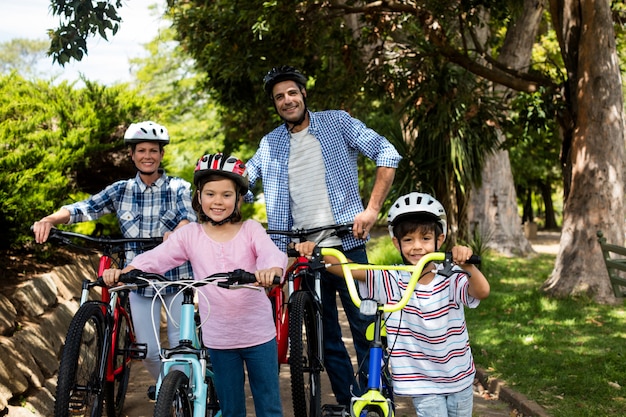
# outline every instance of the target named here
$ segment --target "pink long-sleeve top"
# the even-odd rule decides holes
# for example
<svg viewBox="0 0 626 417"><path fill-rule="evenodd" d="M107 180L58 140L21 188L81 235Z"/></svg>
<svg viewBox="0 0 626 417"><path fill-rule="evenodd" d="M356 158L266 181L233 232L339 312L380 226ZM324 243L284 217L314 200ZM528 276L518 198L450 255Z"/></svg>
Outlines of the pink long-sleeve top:
<svg viewBox="0 0 626 417"><path fill-rule="evenodd" d="M287 256L277 248L261 224L253 220L246 220L237 234L232 240L225 242L214 241L204 231L200 223L191 223L177 230L165 241L157 247L134 258L131 265L140 270L162 274L187 260L191 262L195 279L201 279L215 273L232 271L236 269L242 269L249 272L274 267L286 268ZM199 288L198 303L203 324L203 340L206 346L217 349L245 348L268 342L276 336L270 301L264 291L245 289L225 289L210 284ZM208 311L209 319L205 320Z"/></svg>

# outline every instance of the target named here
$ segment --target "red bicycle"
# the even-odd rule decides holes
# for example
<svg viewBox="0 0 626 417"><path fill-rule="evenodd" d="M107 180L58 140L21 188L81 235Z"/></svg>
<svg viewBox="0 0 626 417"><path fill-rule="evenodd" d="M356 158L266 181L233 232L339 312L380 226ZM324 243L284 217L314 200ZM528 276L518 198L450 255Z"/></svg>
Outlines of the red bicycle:
<svg viewBox="0 0 626 417"><path fill-rule="evenodd" d="M125 257L125 243L137 243L141 250L147 250L161 243L163 238L118 238L94 237L77 233L52 229L48 240L57 244L100 253L99 264L93 281L84 279L82 286L80 306L70 323L61 356L57 384L55 408L55 417L78 416L100 417L105 409L109 417L121 416L130 376L131 360L136 359L144 359L146 355L146 344L137 344L132 323L127 287L109 288L98 278L107 269L114 265L119 268L123 268ZM100 300L89 300L91 290L100 286Z"/></svg>
<svg viewBox="0 0 626 417"><path fill-rule="evenodd" d="M323 370L323 343L321 295L321 272L326 269L320 257L308 258L300 256L294 249L289 249L286 254L296 260L289 266L285 274L286 278L282 284L271 289L268 295L272 303L276 327L279 360L280 364L288 363L290 367L291 385L294 415L305 417L319 417L322 412L320 375ZM329 231L328 235L341 237L352 233L352 224L337 224L307 229L296 229L291 231L267 230L268 234L280 235L303 241L318 233ZM287 296L284 288L287 283Z"/></svg>

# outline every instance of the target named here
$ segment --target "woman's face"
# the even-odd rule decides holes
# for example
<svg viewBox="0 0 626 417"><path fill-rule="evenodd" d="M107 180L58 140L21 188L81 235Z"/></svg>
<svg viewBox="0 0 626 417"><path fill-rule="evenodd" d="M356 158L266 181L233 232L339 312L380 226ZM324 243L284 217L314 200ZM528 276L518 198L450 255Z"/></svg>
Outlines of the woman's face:
<svg viewBox="0 0 626 417"><path fill-rule="evenodd" d="M238 203L237 198L236 186L235 181L225 178L213 181L209 181L203 185L202 189L198 191L198 197L203 213L215 222L219 222L230 216L234 211Z"/></svg>

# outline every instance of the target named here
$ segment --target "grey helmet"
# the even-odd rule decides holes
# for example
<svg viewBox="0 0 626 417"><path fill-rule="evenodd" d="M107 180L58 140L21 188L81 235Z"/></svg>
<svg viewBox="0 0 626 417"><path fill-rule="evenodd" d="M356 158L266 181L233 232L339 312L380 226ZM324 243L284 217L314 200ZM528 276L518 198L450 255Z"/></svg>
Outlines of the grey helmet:
<svg viewBox="0 0 626 417"><path fill-rule="evenodd" d="M430 195L425 193L413 192L400 197L396 200L390 209L388 215L388 229L391 237L394 237L393 230L398 221L410 217L431 217L435 222L439 223L443 231L444 239L447 237L447 218L445 210L442 204Z"/></svg>
<svg viewBox="0 0 626 417"><path fill-rule="evenodd" d="M142 142L156 142L163 145L167 145L169 142L169 135L167 129L163 126L151 121L143 121L145 122L132 123L125 132L124 139L125 144L134 144Z"/></svg>

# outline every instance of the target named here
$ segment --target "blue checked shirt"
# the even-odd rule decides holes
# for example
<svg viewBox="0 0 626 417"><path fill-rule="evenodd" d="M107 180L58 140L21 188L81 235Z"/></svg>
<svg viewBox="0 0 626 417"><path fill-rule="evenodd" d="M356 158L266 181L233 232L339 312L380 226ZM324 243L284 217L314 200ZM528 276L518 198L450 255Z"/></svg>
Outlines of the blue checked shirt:
<svg viewBox="0 0 626 417"><path fill-rule="evenodd" d="M139 238L162 237L165 232L174 230L181 221L186 220L193 222L197 220L191 204L191 188L190 183L180 178L169 177L162 171L162 175L151 187L142 182L138 174L132 179L118 181L108 186L102 191L83 201L64 206L70 213L70 223L89 221L97 219L108 213L116 213L122 233L127 238ZM192 277L192 271L189 262L169 271L164 275L170 280L186 279ZM128 243L126 247L126 266L140 251L138 244ZM137 290L139 294L146 296L152 296L154 292L149 288ZM167 293L173 293L177 289L173 287L168 287Z"/></svg>
<svg viewBox="0 0 626 417"><path fill-rule="evenodd" d="M357 156L361 153L375 162L377 166L397 168L401 157L394 147L385 138L366 126L363 122L350 116L346 111L330 110L319 112L309 112L310 121L309 132L320 141L326 172L326 182L333 214L336 224L352 222L357 214L364 210L359 191ZM282 230L292 230L293 220L290 205L288 177L288 169L290 146L290 134L284 124L262 138L258 149L253 157L246 163L251 189L258 180L262 180L269 229ZM343 250L349 250L362 245L363 241L350 235L342 238ZM285 251L289 241L288 237L274 235L273 238L278 247Z"/></svg>

